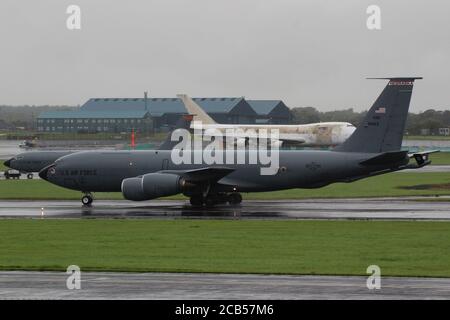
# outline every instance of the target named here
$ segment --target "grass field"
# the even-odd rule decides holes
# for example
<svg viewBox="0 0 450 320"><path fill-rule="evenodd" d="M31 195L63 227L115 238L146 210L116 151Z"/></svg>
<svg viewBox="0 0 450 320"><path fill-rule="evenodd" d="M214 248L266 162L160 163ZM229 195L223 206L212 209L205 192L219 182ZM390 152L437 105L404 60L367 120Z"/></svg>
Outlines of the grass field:
<svg viewBox="0 0 450 320"><path fill-rule="evenodd" d="M393 173L370 178L351 183L341 183L333 184L323 188L317 189L295 189L263 193L252 193L244 194L244 199L259 199L263 200L274 199L294 199L317 198L337 198L360 197L399 196L421 196L450 195L450 172L445 173ZM81 193L58 187L42 180L2 180L0 183L0 199L36 199L77 200L81 198ZM122 199L121 193L94 193L95 199ZM419 185L433 185L436 184L436 188L419 188L416 190L403 189L401 188ZM167 199L185 199L182 195L170 197Z"/></svg>
<svg viewBox="0 0 450 320"><path fill-rule="evenodd" d="M430 136L424 136L418 135L416 136L405 136L404 135L403 140L432 140L439 141L446 140L450 140L450 136L434 136L428 135Z"/></svg>
<svg viewBox="0 0 450 320"><path fill-rule="evenodd" d="M70 220L13 219L0 221L0 269L53 270L65 270L69 264L77 264L82 270L115 271L132 271L254 273L363 275L370 264L380 265L382 275L401 276L425 276L450 277L450 222L324 221L294 221L166 220L106 220L100 219Z"/></svg>
<svg viewBox="0 0 450 320"><path fill-rule="evenodd" d="M429 155L432 162L432 165L450 165L450 152L440 152Z"/></svg>

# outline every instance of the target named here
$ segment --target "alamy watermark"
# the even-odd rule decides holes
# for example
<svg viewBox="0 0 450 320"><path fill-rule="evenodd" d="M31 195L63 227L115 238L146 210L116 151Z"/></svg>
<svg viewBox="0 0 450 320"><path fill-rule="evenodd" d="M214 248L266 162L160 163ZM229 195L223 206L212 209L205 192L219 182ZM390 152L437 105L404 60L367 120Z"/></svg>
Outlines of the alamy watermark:
<svg viewBox="0 0 450 320"><path fill-rule="evenodd" d="M69 15L66 20L66 26L68 30L81 30L81 10L80 6L72 4L67 7L66 12ZM381 10L380 6L376 5L369 5L366 10L366 14L368 15L366 22L366 27L370 30L381 30Z"/></svg>
<svg viewBox="0 0 450 320"><path fill-rule="evenodd" d="M380 289L381 289L381 270L379 266L377 265L371 265L367 267L366 273L371 274L368 278L366 282L366 285L369 290Z"/></svg>
<svg viewBox="0 0 450 320"><path fill-rule="evenodd" d="M66 10L66 14L68 14L69 15L66 21L66 26L68 30L80 30L81 28L81 8L77 5L69 5Z"/></svg>
<svg viewBox="0 0 450 320"><path fill-rule="evenodd" d="M371 5L367 7L366 12L369 15L366 21L366 25L369 30L381 30L381 8L377 5Z"/></svg>
<svg viewBox="0 0 450 320"><path fill-rule="evenodd" d="M80 267L76 265L71 265L67 267L66 273L69 275L66 281L66 283L67 289L72 290L77 290L81 289L81 274Z"/></svg>
<svg viewBox="0 0 450 320"><path fill-rule="evenodd" d="M193 123L194 131L192 135L189 130L183 129L177 129L172 132L171 137L172 142L180 141L173 148L171 152L171 159L173 163L177 165L186 164L195 164L218 165L228 164L232 165L237 164L256 164L260 165L260 175L275 175L279 169L279 148L280 142L278 129L249 129L229 128L222 130L215 128L209 128L203 129L202 123L195 121Z"/></svg>

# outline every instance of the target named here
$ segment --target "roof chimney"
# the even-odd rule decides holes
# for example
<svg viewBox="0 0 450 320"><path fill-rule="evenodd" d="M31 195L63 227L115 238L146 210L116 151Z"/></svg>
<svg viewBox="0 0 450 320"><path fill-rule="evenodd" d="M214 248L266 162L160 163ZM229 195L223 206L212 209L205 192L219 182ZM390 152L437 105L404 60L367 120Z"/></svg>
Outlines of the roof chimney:
<svg viewBox="0 0 450 320"><path fill-rule="evenodd" d="M148 111L148 106L147 101L148 93L146 90L144 93L144 97L145 111Z"/></svg>

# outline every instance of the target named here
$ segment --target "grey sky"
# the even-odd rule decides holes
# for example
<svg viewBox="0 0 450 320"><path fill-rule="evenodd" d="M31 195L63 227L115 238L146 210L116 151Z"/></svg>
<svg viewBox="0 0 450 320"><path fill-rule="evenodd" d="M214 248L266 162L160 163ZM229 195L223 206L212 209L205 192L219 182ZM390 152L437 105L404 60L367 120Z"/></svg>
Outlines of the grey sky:
<svg viewBox="0 0 450 320"><path fill-rule="evenodd" d="M186 93L193 96L243 96L254 99L282 99L291 107L312 105L323 111L351 107L359 110L368 109L386 82L364 80L368 76L424 76L424 80L417 82L410 111L417 112L430 107L441 109L450 108L450 2L446 0L416 1L408 0L303 0L134 0L130 1L92 0L42 0L38 1L2 0L0 4L0 39L1 57L0 104L81 104L91 97L139 97L145 89L150 91L150 96L171 97L178 93ZM369 31L366 27L366 7L371 4L378 4L382 11L382 31ZM71 4L80 5L82 12L82 29L77 31L66 30L66 7Z"/></svg>

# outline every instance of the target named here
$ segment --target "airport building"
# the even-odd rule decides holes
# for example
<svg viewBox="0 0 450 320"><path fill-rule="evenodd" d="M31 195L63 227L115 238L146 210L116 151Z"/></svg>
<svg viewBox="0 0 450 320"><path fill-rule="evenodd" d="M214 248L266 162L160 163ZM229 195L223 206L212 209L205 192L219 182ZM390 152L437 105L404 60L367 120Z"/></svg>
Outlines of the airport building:
<svg viewBox="0 0 450 320"><path fill-rule="evenodd" d="M286 124L290 123L292 119L292 115L289 108L285 105L283 101L279 100L246 100L252 108L257 113L257 117L256 122L263 124L263 123L270 124Z"/></svg>
<svg viewBox="0 0 450 320"><path fill-rule="evenodd" d="M132 128L138 132L152 132L153 128L151 118L148 112L144 111L127 111L105 112L64 111L58 112L45 112L40 115L37 120L37 129L41 132L58 132L63 133L67 132L76 133L92 133L103 132L114 133L129 132Z"/></svg>
<svg viewBox="0 0 450 320"><path fill-rule="evenodd" d="M56 112L42 112L37 119L37 129L41 132L84 132L88 133L101 132L108 132L113 133L128 132L133 128L139 132L164 132L172 129L180 117L187 112L182 102L177 98L145 98L94 98L90 99L78 109L74 111ZM247 100L242 97L219 97L217 98L193 98L213 119L219 123L244 124L266 123L283 124L289 124L292 118L289 108L280 100Z"/></svg>

